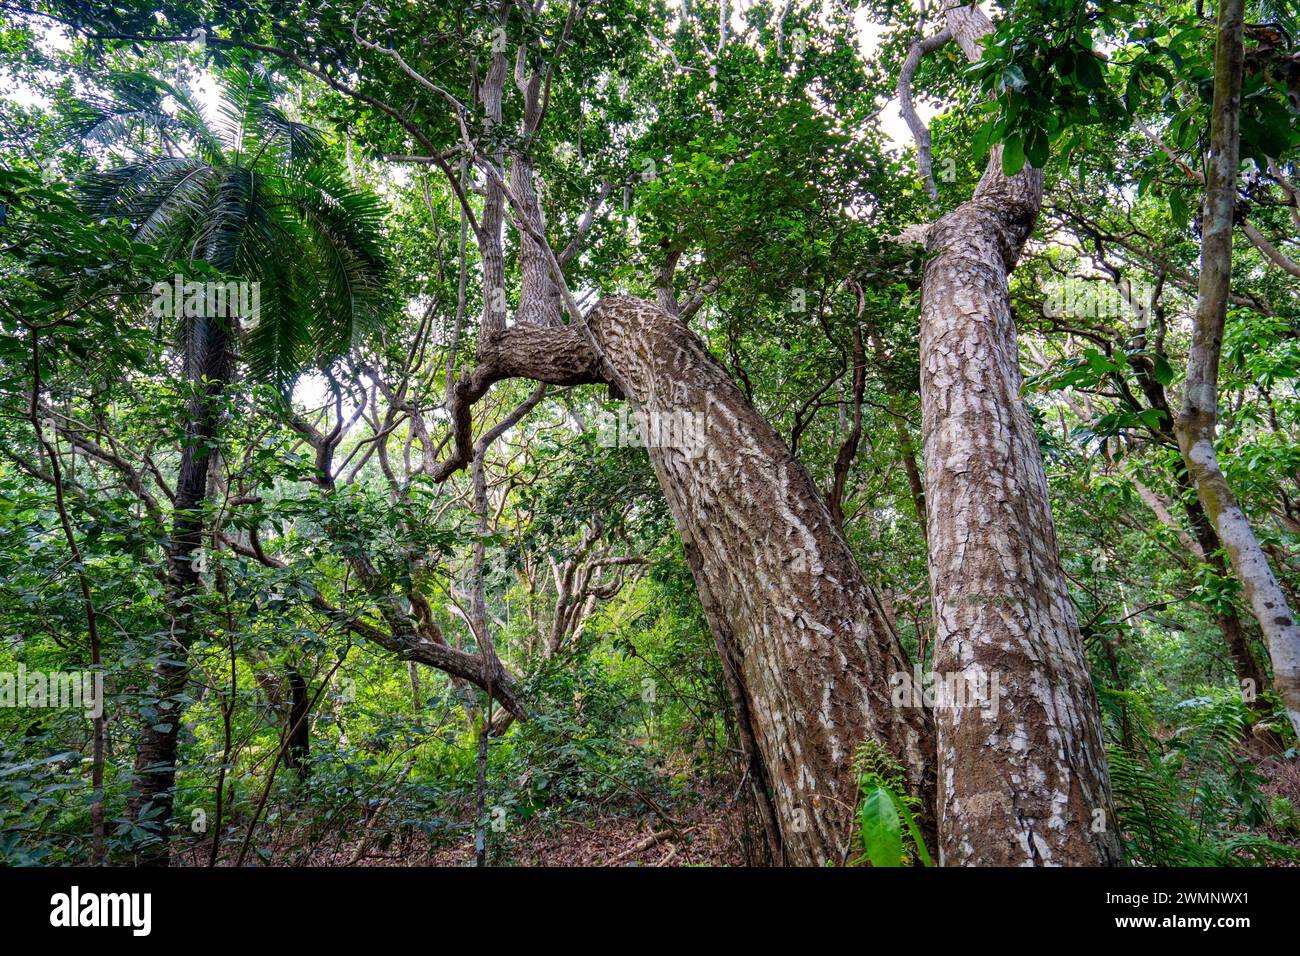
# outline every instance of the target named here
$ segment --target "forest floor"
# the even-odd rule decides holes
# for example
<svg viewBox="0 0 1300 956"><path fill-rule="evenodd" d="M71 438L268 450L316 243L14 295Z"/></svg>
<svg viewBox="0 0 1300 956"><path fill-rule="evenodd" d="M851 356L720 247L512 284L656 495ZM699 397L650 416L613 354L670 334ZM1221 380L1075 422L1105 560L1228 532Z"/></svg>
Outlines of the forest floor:
<svg viewBox="0 0 1300 956"><path fill-rule="evenodd" d="M744 866L742 810L720 791L669 804L662 808L673 817L671 826L653 812L614 812L550 821L533 820L503 835L491 834L489 864L502 866L585 867L618 866ZM446 838L435 840L409 828L390 829L381 822L366 836L359 832L344 840L313 841L306 833L278 826L272 833L262 830L270 845L261 856L249 855L248 862L266 866L371 867L434 866L449 867L474 865L474 838L467 826L464 839L448 845ZM203 866L208 862L209 840L178 851L173 858L175 866ZM237 843L222 848L220 866L233 866L239 849Z"/></svg>
<svg viewBox="0 0 1300 956"><path fill-rule="evenodd" d="M692 796L670 800L662 795L653 804L661 813L635 802L617 808L591 809L574 816L541 815L502 833L489 833L489 865L559 867L646 866L742 866L746 864L744 810L734 800L734 789L718 779L710 786L695 785ZM414 827L396 824L382 814L369 825L354 816L347 827L338 827L337 816L326 830L286 822L300 817L301 807L277 806L260 828L256 844L262 852L247 855L248 864L277 867L447 867L474 865L473 806L444 806L442 812L455 821L452 831L431 836ZM1264 779L1259 791L1265 801L1281 797L1300 808L1300 761L1285 759L1275 745L1257 738L1244 742L1239 751ZM1260 828L1273 840L1300 849L1300 823L1270 820ZM173 859L177 866L206 866L211 844L206 840L178 850ZM218 865L233 866L239 854L241 841L235 838L222 848Z"/></svg>
<svg viewBox="0 0 1300 956"><path fill-rule="evenodd" d="M735 810L698 805L680 811L674 829L649 816L598 817L594 819L565 821L559 826L529 826L512 836L506 858L500 862L518 866L705 866L744 865ZM434 852L431 865L444 866L471 865L473 858L473 841Z"/></svg>

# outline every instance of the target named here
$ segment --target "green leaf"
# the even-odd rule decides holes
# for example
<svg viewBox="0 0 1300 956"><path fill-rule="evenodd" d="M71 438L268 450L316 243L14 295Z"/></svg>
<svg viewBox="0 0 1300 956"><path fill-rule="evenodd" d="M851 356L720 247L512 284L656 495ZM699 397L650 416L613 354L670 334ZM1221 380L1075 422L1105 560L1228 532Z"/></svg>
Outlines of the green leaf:
<svg viewBox="0 0 1300 956"><path fill-rule="evenodd" d="M993 121L985 121L978 126L972 138L971 148L973 161L978 166L983 165L986 161L993 130Z"/></svg>
<svg viewBox="0 0 1300 956"><path fill-rule="evenodd" d="M898 867L903 865L903 845L900 819L892 797L886 789L878 787L870 791L863 800L859 815L860 834L866 855L874 867Z"/></svg>
<svg viewBox="0 0 1300 956"><path fill-rule="evenodd" d="M1153 167L1144 172L1141 177L1138 184L1138 197L1144 196L1148 191L1158 172L1157 168Z"/></svg>
<svg viewBox="0 0 1300 956"><path fill-rule="evenodd" d="M1153 430L1159 430L1165 414L1162 410L1156 409L1146 409L1139 413L1139 417L1147 426Z"/></svg>
<svg viewBox="0 0 1300 956"><path fill-rule="evenodd" d="M1154 365L1153 376L1158 383L1164 386L1168 386L1172 382L1174 375L1173 369L1169 362L1162 356L1157 355L1154 360Z"/></svg>
<svg viewBox="0 0 1300 956"><path fill-rule="evenodd" d="M1191 210L1179 190L1171 190L1168 197L1171 216L1177 226L1184 229L1188 226L1191 216Z"/></svg>
<svg viewBox="0 0 1300 956"><path fill-rule="evenodd" d="M1007 138L1003 145L1003 152L1002 163L1003 171L1006 176L1013 176L1017 174L1023 169L1026 158L1024 144L1020 138L1012 136Z"/></svg>
<svg viewBox="0 0 1300 956"><path fill-rule="evenodd" d="M1031 165L1037 169L1042 169L1046 164L1049 154L1049 142L1046 133L1042 130L1033 130L1026 144L1026 156Z"/></svg>
<svg viewBox="0 0 1300 956"><path fill-rule="evenodd" d="M1088 89L1100 89L1104 84L1104 77L1100 62L1090 51L1088 54L1079 56L1076 61L1074 76L1079 85Z"/></svg>
<svg viewBox="0 0 1300 956"><path fill-rule="evenodd" d="M926 846L922 835L913 815L901 802L898 807L903 819L907 826L920 860L925 867L933 867L933 861Z"/></svg>
<svg viewBox="0 0 1300 956"><path fill-rule="evenodd" d="M1085 359L1089 366L1099 375L1103 376L1115 370L1115 365L1104 355L1095 349L1090 348L1085 351Z"/></svg>

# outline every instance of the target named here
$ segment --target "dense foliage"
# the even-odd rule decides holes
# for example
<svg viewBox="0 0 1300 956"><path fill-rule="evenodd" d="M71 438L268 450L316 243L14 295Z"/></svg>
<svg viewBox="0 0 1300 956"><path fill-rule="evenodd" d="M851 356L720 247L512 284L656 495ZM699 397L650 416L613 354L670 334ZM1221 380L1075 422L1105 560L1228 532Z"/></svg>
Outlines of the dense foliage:
<svg viewBox="0 0 1300 956"><path fill-rule="evenodd" d="M982 62L969 68L951 46L923 60L913 85L932 122L936 200L928 195L893 97L909 46L929 29L904 2L737 4L722 38L716 6L640 0L528 4L125 0L113 5L57 0L0 4L0 672L101 677L102 720L77 707L0 706L0 860L17 865L129 860L156 836L129 809L139 734L179 727L173 858L190 864L469 861L508 863L583 852L552 837L634 819L646 827L603 856L726 863L766 860L725 675L669 508L619 399L608 388L499 381L473 411L475 440L524 406L473 467L434 479L454 448L448 404L494 294L511 314L525 280L511 264L502 290L487 289L471 217L491 182L452 155L466 136L504 155L529 154L544 185L545 230L557 250L580 238L565 275L583 306L612 293L653 299L666 281L709 349L838 507L844 534L909 654L923 667L933 652L920 462L918 311L924 256L896 236L966 200L999 143L1005 172L1045 168L1047 200L1011 288L1029 408L1046 465L1059 546L1098 692L1125 852L1142 864L1268 864L1300 857L1300 766L1294 733L1269 690L1267 656L1231 568L1208 539L1172 432L1196 299L1214 36L1210 3L1003 0ZM1220 386L1219 456L1295 609L1300 599L1300 17L1285 3L1250 4L1239 216L1264 242L1238 240ZM911 800L887 755L861 751L860 864L930 863ZM546 123L521 142L518 95L495 125L477 100L495 43L546 72ZM407 633L481 655L483 630L516 683L524 720L474 683L408 654ZM255 285L261 305L212 328L157 307L178 283ZM192 537L176 532L177 485L199 442L210 456ZM192 371L217 335L233 369L220 389ZM180 704L159 694L156 674L171 660L186 668ZM178 563L198 572L193 589L175 589ZM524 240L507 215L507 262Z"/></svg>

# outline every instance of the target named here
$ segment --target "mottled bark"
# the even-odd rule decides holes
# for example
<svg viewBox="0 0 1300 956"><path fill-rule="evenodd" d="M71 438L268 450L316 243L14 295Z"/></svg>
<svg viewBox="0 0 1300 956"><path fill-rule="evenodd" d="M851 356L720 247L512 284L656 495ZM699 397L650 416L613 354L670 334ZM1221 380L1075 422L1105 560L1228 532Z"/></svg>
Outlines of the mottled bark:
<svg viewBox="0 0 1300 956"><path fill-rule="evenodd" d="M849 764L864 739L876 740L903 763L914 792L929 793L929 733L925 710L891 705L890 677L908 670L908 663L878 599L866 582L816 486L771 426L759 416L696 335L660 307L632 299L604 299L588 314L588 325L633 403L652 463L684 543L702 601L759 758L785 861L799 866L844 862L849 852L858 788ZM668 419L685 427L664 428Z"/></svg>
<svg viewBox="0 0 1300 956"><path fill-rule="evenodd" d="M600 368L599 360L578 331L571 326L513 326L494 335L482 333L478 349L479 365L461 374L448 399L448 413L452 419L453 453L433 471L433 479L440 482L468 464L472 457L472 407L497 382L515 376L555 385L592 384L609 381Z"/></svg>
<svg viewBox="0 0 1300 956"><path fill-rule="evenodd" d="M878 598L865 581L818 488L772 427L756 412L702 342L680 319L650 302L607 297L586 313L584 333L571 326L511 328L480 350L480 365L464 380L463 410L493 382L513 375L558 384L613 382L631 402L653 465L678 528L721 657L736 714L747 769L776 859L796 865L840 864L849 857L858 792L850 763L865 739L876 741L905 766L909 788L929 805L933 791L932 738L926 709L892 706L890 677L908 672L908 662ZM453 455L439 472L462 467ZM926 815L923 825L932 838L933 822Z"/></svg>
<svg viewBox="0 0 1300 956"><path fill-rule="evenodd" d="M1211 154L1206 182L1206 204L1203 218L1202 263L1182 407L1175 421L1175 431L1187 470L1203 506L1243 588L1244 595L1260 625L1274 669L1273 687L1281 698L1296 731L1300 734L1300 628L1245 514L1233 494L1220 467L1214 443L1218 418L1217 405L1218 373L1230 291L1234 220L1240 145L1240 120L1244 51L1244 0L1225 0L1220 4L1215 59L1215 87L1211 128Z"/></svg>
<svg viewBox="0 0 1300 956"><path fill-rule="evenodd" d="M518 236L522 247L519 258L520 280L520 304L515 316L517 325L545 325L557 322L561 310L560 293L552 278L544 256L528 233L523 232ZM545 222L538 199L532 165L523 157L516 157L510 167L510 191L521 203L520 215L526 215L533 232L545 236Z"/></svg>
<svg viewBox="0 0 1300 956"><path fill-rule="evenodd" d="M1007 279L1036 220L1042 198L1042 172L1028 168L1010 179L1002 174L1000 153L996 149L972 200L924 230L931 257L923 279L921 321L921 377L929 563L936 632L933 665L936 674L959 677L983 697L936 703L938 806L941 857L944 864L1027 865L1092 865L1121 863L1097 707L1078 624L1063 576L1036 434L1020 398L1021 378ZM980 57L979 39L992 25L974 5L947 9L946 24L971 62Z"/></svg>

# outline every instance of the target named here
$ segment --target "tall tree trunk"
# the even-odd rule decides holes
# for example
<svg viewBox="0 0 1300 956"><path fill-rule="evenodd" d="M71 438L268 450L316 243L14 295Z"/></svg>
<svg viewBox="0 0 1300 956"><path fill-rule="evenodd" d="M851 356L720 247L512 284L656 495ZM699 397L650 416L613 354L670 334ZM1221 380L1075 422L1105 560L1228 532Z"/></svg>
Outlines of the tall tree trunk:
<svg viewBox="0 0 1300 956"><path fill-rule="evenodd" d="M850 762L865 739L877 742L903 763L911 790L928 798L932 782L929 721L924 709L891 706L890 677L907 672L908 662L875 594L865 580L813 481L771 426L755 411L701 341L681 321L655 305L632 299L603 299L586 317L589 328L634 404L651 461L675 520L727 673L754 782L759 786L768 825L780 840L776 857L794 865L842 864L849 855L858 793Z"/></svg>
<svg viewBox="0 0 1300 956"><path fill-rule="evenodd" d="M1249 638L1235 609L1230 608L1216 612L1216 621L1232 658L1239 687L1243 690L1259 694L1268 686L1266 678L1254 656ZM1225 562L1220 553L1221 544L1197 497L1186 500L1186 510L1205 560L1212 568L1217 577L1226 578L1229 572Z"/></svg>
<svg viewBox="0 0 1300 956"><path fill-rule="evenodd" d="M930 259L923 280L921 316L921 376L929 564L936 630L934 672L986 691L971 707L942 701L935 705L940 846L944 864L1027 865L1092 865L1121 863L1097 705L1078 625L1062 571L1037 437L1020 397L1021 377L1007 279L1034 225L1042 201L1043 173L1029 168L1010 179L1002 174L1000 150L995 150L973 199L925 230ZM980 39L992 26L976 5L947 9L947 26L972 63L981 57Z"/></svg>
<svg viewBox="0 0 1300 956"><path fill-rule="evenodd" d="M1240 117L1244 55L1244 0L1222 0L1219 9L1211 137L1198 298L1182 406L1175 420L1175 431L1190 478L1243 587L1244 594L1259 623L1272 661L1275 687L1296 730L1300 734L1300 628L1243 511L1229 487L1218 461L1214 442L1217 423L1217 381L1230 288L1233 235L1240 143Z"/></svg>
<svg viewBox="0 0 1300 956"><path fill-rule="evenodd" d="M289 768L295 770L300 780L304 780L310 775L310 731L309 700L307 683L300 672L294 668L288 668L286 676L290 694L290 705L285 736L284 763Z"/></svg>
<svg viewBox="0 0 1300 956"><path fill-rule="evenodd" d="M194 391L187 404L184 441L173 513L173 525L168 548L168 570L166 586L168 630L154 665L148 702L142 707L144 724L138 740L134 767L136 783L127 805L128 818L147 835L135 840L134 857L141 866L169 865L177 751L189 667L186 656L194 638L196 602L201 592L201 575L198 563L203 534L202 508L206 499L209 465L219 426L219 402L231 368L231 320L226 318L195 319L187 333L185 380Z"/></svg>

